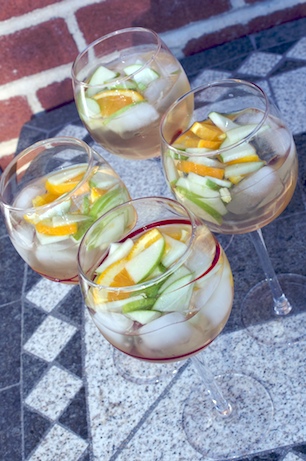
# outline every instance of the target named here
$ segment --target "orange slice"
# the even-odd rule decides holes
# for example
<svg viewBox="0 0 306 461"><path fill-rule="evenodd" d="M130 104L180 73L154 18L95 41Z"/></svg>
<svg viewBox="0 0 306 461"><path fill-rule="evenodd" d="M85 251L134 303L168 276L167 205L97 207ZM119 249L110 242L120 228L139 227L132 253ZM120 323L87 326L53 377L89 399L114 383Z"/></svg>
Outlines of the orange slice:
<svg viewBox="0 0 306 461"><path fill-rule="evenodd" d="M226 134L220 129L218 127L208 123L205 121L201 122L196 122L191 126L190 130L196 135L202 139L207 140L213 141L220 140L224 140L226 136Z"/></svg>
<svg viewBox="0 0 306 461"><path fill-rule="evenodd" d="M200 139L198 143L197 147L201 148L205 148L214 150L219 149L223 141L224 140L214 140Z"/></svg>
<svg viewBox="0 0 306 461"><path fill-rule="evenodd" d="M41 221L35 225L37 232L38 232L45 235L54 236L66 236L75 234L77 231L78 227L76 223L71 223L59 226L52 226L52 222L46 222Z"/></svg>
<svg viewBox="0 0 306 461"><path fill-rule="evenodd" d="M173 144L174 147L182 149L198 147L198 144L200 140L201 139L190 130L187 130L186 132L182 134L177 138Z"/></svg>
<svg viewBox="0 0 306 461"><path fill-rule="evenodd" d="M199 164L189 161L185 160L177 163L177 169L185 173L189 173L192 172L201 176L211 176L219 179L223 179L224 175L224 170L219 168L211 167L206 165L200 164Z"/></svg>
<svg viewBox="0 0 306 461"><path fill-rule="evenodd" d="M70 179L64 182L60 183L56 183L52 181L52 178L47 179L45 186L46 190L50 193L58 196L71 192L79 183L82 179L85 173L81 173ZM84 187L85 191L81 190L77 192L79 193L83 193L88 191L89 190L89 186L86 182L82 187Z"/></svg>
<svg viewBox="0 0 306 461"><path fill-rule="evenodd" d="M58 195L53 194L49 192L46 193L42 195L38 195L32 199L32 204L34 207L38 207L43 206L47 204L51 203L58 198Z"/></svg>
<svg viewBox="0 0 306 461"><path fill-rule="evenodd" d="M108 117L127 106L144 100L143 96L135 90L123 89L116 89L112 90L106 90L94 95L94 98L98 103L100 107L100 112L103 117Z"/></svg>
<svg viewBox="0 0 306 461"><path fill-rule="evenodd" d="M247 155L243 157L238 158L229 162L226 162L226 165L236 164L238 163L253 162L257 162L261 160L258 156L257 154L250 154L252 155Z"/></svg>

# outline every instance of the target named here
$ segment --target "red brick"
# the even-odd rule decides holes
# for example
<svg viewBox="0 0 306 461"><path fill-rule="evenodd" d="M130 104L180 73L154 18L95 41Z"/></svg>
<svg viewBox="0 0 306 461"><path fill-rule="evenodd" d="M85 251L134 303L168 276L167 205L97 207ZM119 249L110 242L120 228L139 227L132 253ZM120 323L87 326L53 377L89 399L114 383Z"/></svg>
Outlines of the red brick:
<svg viewBox="0 0 306 461"><path fill-rule="evenodd" d="M0 21L8 19L12 17L19 16L32 11L39 8L42 8L51 4L58 3L62 0L15 0L11 1L2 1L0 11Z"/></svg>
<svg viewBox="0 0 306 461"><path fill-rule="evenodd" d="M78 50L74 41L68 30L66 23L63 19L54 19L36 26L19 31L13 34L0 37L0 85L20 78L38 73L71 62L77 54Z"/></svg>
<svg viewBox="0 0 306 461"><path fill-rule="evenodd" d="M237 24L217 31L213 33L205 34L198 38L190 40L186 45L183 51L186 56L192 55L215 46L220 45L245 36L268 29L274 26L288 22L306 16L306 4L302 5L298 5L292 8L281 10L269 15L257 17L245 24Z"/></svg>
<svg viewBox="0 0 306 461"><path fill-rule="evenodd" d="M61 82L56 82L49 85L37 91L37 96L40 102L45 110L51 109L73 100L73 92L71 79L68 78Z"/></svg>
<svg viewBox="0 0 306 461"><path fill-rule="evenodd" d="M31 109L25 97L17 96L4 101L0 101L0 142L7 141L19 137L20 131L22 127L26 122L30 120L32 113Z"/></svg>
<svg viewBox="0 0 306 461"><path fill-rule="evenodd" d="M178 0L174 2L166 2L163 0L134 0L132 8L130 2L124 2L121 0L106 0L103 2L80 8L76 13L76 17L80 28L88 44L94 40L102 36L115 30L133 26L140 26L149 28L158 32L162 32L180 27L191 22L206 18L231 9L229 0L218 0L218 2L207 2L203 8L203 0Z"/></svg>
<svg viewBox="0 0 306 461"><path fill-rule="evenodd" d="M13 158L14 157L14 153L12 153L0 158L0 167L2 171L3 171Z"/></svg>

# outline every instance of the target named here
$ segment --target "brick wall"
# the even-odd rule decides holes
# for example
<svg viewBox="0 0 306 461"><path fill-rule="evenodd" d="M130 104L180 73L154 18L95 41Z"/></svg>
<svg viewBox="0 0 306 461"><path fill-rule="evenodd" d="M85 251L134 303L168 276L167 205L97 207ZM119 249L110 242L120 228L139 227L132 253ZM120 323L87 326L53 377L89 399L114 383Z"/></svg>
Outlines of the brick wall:
<svg viewBox="0 0 306 461"><path fill-rule="evenodd" d="M15 152L21 127L36 113L56 107L73 99L70 75L72 63L77 54L96 38L116 29L132 26L141 26L155 29L163 38L175 55L179 58L275 25L306 16L306 0L107 0L2 0L0 11L0 165L2 170Z"/></svg>

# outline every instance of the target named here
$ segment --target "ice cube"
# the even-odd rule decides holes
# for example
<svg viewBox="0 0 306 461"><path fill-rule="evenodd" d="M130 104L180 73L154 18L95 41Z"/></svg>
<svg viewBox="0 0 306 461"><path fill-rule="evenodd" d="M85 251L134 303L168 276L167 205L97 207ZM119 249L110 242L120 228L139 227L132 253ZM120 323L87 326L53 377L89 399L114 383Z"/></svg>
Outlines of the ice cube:
<svg viewBox="0 0 306 461"><path fill-rule="evenodd" d="M38 195L42 194L42 188L38 186L32 186L26 188L22 190L15 200L14 205L17 208L26 209L32 207L32 199Z"/></svg>
<svg viewBox="0 0 306 461"><path fill-rule="evenodd" d="M170 89L171 85L171 80L166 78L158 78L150 83L146 89L144 93L145 98L151 103L158 107L159 105L163 100L163 99Z"/></svg>
<svg viewBox="0 0 306 461"><path fill-rule="evenodd" d="M241 214L254 212L257 207L261 207L277 198L282 192L284 187L276 171L271 166L265 166L247 178L242 181L231 190L232 200L227 206L227 210L235 214Z"/></svg>
<svg viewBox="0 0 306 461"><path fill-rule="evenodd" d="M284 128L279 128L274 130L268 129L264 130L254 139L255 143L255 148L260 154L262 160L268 161L272 158L286 155L286 154L290 149L292 142L292 138L289 132Z"/></svg>
<svg viewBox="0 0 306 461"><path fill-rule="evenodd" d="M223 322L229 314L231 305L231 301L233 297L232 276L229 264L226 264L224 267L221 280L219 285L207 302L205 306L201 311L210 322L213 326L217 326Z"/></svg>
<svg viewBox="0 0 306 461"><path fill-rule="evenodd" d="M128 330L134 322L132 320L128 319L121 314L117 314L124 318L119 319L114 317L115 314L108 314L100 312L96 312L92 317L95 324L105 338L112 344L116 347L123 350L128 353L132 349L133 343L133 337L131 336L124 335L124 331ZM112 330L116 329L121 329L121 333ZM129 324L125 323L129 321ZM109 316L112 315L112 318ZM112 329L108 328L111 327Z"/></svg>
<svg viewBox="0 0 306 461"><path fill-rule="evenodd" d="M62 280L71 278L75 276L77 272L77 254L78 248L76 244L73 246L64 250L62 249L61 242L48 245L38 245L36 249L35 255L37 260L38 265L37 270L45 274L51 274L57 278Z"/></svg>
<svg viewBox="0 0 306 461"><path fill-rule="evenodd" d="M155 350L160 350L175 347L188 342L192 337L194 330L192 326L187 322L184 315L178 312L174 312L163 316L141 327L138 332L142 339L144 344L148 349Z"/></svg>
<svg viewBox="0 0 306 461"><path fill-rule="evenodd" d="M153 106L147 102L143 101L145 102L140 102L131 107L130 106L119 115L117 117L111 118L107 125L108 128L113 131L119 135L124 139L130 137L132 133L150 124L159 118L159 114Z"/></svg>

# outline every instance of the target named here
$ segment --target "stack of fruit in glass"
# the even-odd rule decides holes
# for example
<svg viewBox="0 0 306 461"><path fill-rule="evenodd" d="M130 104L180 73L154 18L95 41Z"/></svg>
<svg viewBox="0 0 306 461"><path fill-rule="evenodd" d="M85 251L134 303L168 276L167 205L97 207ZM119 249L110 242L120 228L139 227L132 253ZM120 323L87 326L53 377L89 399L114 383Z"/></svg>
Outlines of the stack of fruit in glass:
<svg viewBox="0 0 306 461"><path fill-rule="evenodd" d="M178 61L156 33L147 29L137 27L116 31L101 38L90 44L76 59L72 68L73 85L76 105L81 119L94 140L111 153L131 159L145 159L160 155L159 123L162 115L169 106L180 96L190 89L189 83L185 73Z"/></svg>
<svg viewBox="0 0 306 461"><path fill-rule="evenodd" d="M153 198L145 198L136 200L115 208L96 221L86 234L81 244L79 253L80 281L85 301L94 322L108 341L123 352L139 359L164 362L186 358L208 345L222 330L230 314L232 303L233 283L229 264L223 251L206 226L193 223L188 215L182 215L183 208L172 200Z"/></svg>
<svg viewBox="0 0 306 461"><path fill-rule="evenodd" d="M199 358L199 353L219 335L226 323L231 311L233 299L233 281L231 269L223 249L204 223L189 212L183 205L173 200L160 197L145 197L127 202L112 209L94 223L85 234L80 245L78 256L80 284L85 303L95 324L103 336L116 348L135 359L153 364L180 361L191 357L204 382L204 386L198 385L186 401L184 412L184 426L189 441L200 453L219 456L234 452L236 456L240 448L246 449L267 431L271 414L271 399L260 383L244 375L225 375L222 383L223 396L217 384ZM207 389L213 401L215 409L207 397ZM233 400L230 404L225 397ZM217 448L214 441L218 440ZM252 428L250 432L245 427Z"/></svg>
<svg viewBox="0 0 306 461"><path fill-rule="evenodd" d="M30 267L41 275L54 281L68 283L78 283L77 254L80 241L85 232L96 219L111 208L129 199L129 193L120 178L107 162L84 142L71 137L60 137L45 140L37 143L26 149L14 158L2 174L0 185L1 203L8 232L12 243L19 254Z"/></svg>
<svg viewBox="0 0 306 461"><path fill-rule="evenodd" d="M251 326L254 322L254 310L256 306L257 318L256 323L272 319L271 327L275 328L275 321L280 323L284 342L298 339L299 332L287 332L283 317L291 311L291 306L283 292L268 257L260 229L279 216L289 203L294 192L297 180L298 168L296 149L292 135L281 118L276 107L269 101L265 93L257 86L248 82L228 79L196 88L185 95L172 105L163 118L161 126L163 161L163 165L167 181L176 198L208 225L212 231L227 234L238 234L249 233L256 247L266 275L266 280L252 292L248 302L248 313L244 318L245 323L258 339L273 341L273 334ZM292 303L298 305L302 287L300 277L291 276L282 279Z"/></svg>

